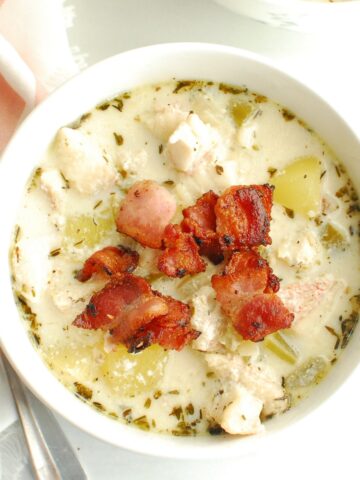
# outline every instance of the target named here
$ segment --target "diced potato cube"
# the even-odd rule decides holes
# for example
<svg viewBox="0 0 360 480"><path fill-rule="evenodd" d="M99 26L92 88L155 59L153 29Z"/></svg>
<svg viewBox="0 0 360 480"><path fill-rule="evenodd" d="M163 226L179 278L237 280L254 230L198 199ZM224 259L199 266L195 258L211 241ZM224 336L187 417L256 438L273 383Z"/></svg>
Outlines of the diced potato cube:
<svg viewBox="0 0 360 480"><path fill-rule="evenodd" d="M73 383L79 380L82 381L92 380L98 376L98 365L96 361L96 357L101 357L103 351L97 346L69 346L63 347L55 347L47 350L45 358L50 368L55 371L67 383Z"/></svg>
<svg viewBox="0 0 360 480"><path fill-rule="evenodd" d="M313 215L319 212L320 204L320 186L321 164L319 160L313 156L306 156L298 159L272 178L271 183L275 186L274 197L274 201L295 212L307 215Z"/></svg>
<svg viewBox="0 0 360 480"><path fill-rule="evenodd" d="M107 354L101 369L105 381L111 389L124 395L135 395L152 390L157 384L162 377L168 354L160 346L154 345L136 354L129 354L124 346L119 345L115 351Z"/></svg>

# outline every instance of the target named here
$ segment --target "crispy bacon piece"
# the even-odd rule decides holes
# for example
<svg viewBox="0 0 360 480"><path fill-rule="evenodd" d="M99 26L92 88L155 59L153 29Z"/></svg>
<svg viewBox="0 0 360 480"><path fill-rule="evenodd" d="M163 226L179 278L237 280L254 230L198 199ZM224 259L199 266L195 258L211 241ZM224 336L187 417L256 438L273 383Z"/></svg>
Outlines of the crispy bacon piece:
<svg viewBox="0 0 360 480"><path fill-rule="evenodd" d="M162 272L171 277L176 277L180 278L187 274L193 274L205 271L206 267L206 264L199 254L199 248L196 243L191 234L183 233L179 225L168 224L165 229L163 239L164 251L158 259L158 269Z"/></svg>
<svg viewBox="0 0 360 480"><path fill-rule="evenodd" d="M219 196L211 190L199 198L195 205L189 207L183 210L184 219L181 224L181 227L184 232L191 233L199 247L200 254L206 256L215 264L220 263L224 257L218 240L218 236L216 232L216 218L214 208Z"/></svg>
<svg viewBox="0 0 360 480"><path fill-rule="evenodd" d="M95 252L86 260L82 269L77 274L77 280L84 282L91 278L95 274L99 274L103 276L111 276L117 273L130 273L134 271L138 264L139 258L139 254L131 249L121 246L116 247L112 246L109 246Z"/></svg>
<svg viewBox="0 0 360 480"><path fill-rule="evenodd" d="M225 250L235 250L246 247L251 247L271 244L271 239L269 235L271 214L273 186L266 185L235 186L228 188L219 198L215 206L217 231L221 247Z"/></svg>
<svg viewBox="0 0 360 480"><path fill-rule="evenodd" d="M279 289L279 281L266 261L256 251L248 249L234 253L230 261L222 275L213 275L212 280L212 286L216 292L216 296L225 314L230 317L236 330L247 340L258 341L263 339L267 335L281 328L288 328L295 316L288 311L281 301L275 294Z"/></svg>
<svg viewBox="0 0 360 480"><path fill-rule="evenodd" d="M158 292L152 291L147 281L140 277L125 273L112 276L110 282L101 290L93 295L85 310L73 322L74 326L86 329L99 329L110 331L112 342L125 344L131 352L135 353L154 343L158 343L165 348L180 350L188 343L199 335L198 331L193 330L190 323L191 312L189 306L171 297L163 296Z"/></svg>
<svg viewBox="0 0 360 480"><path fill-rule="evenodd" d="M164 230L166 226L171 220L176 210L176 203L175 199L168 190L151 180L145 180L136 183L131 187L126 196L121 203L116 220L117 230L133 238L145 246L153 248L161 248L161 242Z"/></svg>
<svg viewBox="0 0 360 480"><path fill-rule="evenodd" d="M111 277L111 281L105 285L103 289L93 295L89 303L83 312L77 316L72 325L87 329L100 329L107 330L118 329L117 338L119 343L123 342L135 334L139 328L145 325L155 318L168 313L168 307L166 301L155 295L146 280L140 277L130 274L118 274Z"/></svg>
<svg viewBox="0 0 360 480"><path fill-rule="evenodd" d="M258 294L246 301L237 313L236 317L232 319L235 328L242 336L246 340L250 340L255 342L263 340L265 336L280 329L289 328L294 318L294 314L290 313L288 309L284 305L279 297L274 294Z"/></svg>
<svg viewBox="0 0 360 480"><path fill-rule="evenodd" d="M168 349L181 350L187 344L198 337L200 333L193 329L190 322L191 314L189 306L171 297L162 295L158 292L153 292L159 297L166 301L169 310L167 314L156 318L138 331L136 335L129 340L126 344L130 352L137 352L151 344L156 343Z"/></svg>

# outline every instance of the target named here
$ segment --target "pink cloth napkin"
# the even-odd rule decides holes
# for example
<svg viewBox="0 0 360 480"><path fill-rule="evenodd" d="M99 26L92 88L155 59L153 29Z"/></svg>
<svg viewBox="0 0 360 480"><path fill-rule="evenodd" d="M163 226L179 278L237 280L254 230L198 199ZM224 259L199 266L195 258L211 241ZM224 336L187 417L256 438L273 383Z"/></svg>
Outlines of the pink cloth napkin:
<svg viewBox="0 0 360 480"><path fill-rule="evenodd" d="M31 109L52 90L79 70L72 56L68 43L61 0L0 0L0 153L18 125Z"/></svg>

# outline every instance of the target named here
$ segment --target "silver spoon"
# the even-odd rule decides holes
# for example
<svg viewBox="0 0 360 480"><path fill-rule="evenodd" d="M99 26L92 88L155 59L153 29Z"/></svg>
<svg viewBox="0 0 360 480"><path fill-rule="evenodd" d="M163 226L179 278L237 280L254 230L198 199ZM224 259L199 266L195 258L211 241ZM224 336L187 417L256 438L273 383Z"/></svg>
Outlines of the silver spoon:
<svg viewBox="0 0 360 480"><path fill-rule="evenodd" d="M4 355L2 353L2 359L9 383L15 402L26 440L34 473L37 480L85 480L87 477L78 459L55 418L52 413L43 406L22 384Z"/></svg>

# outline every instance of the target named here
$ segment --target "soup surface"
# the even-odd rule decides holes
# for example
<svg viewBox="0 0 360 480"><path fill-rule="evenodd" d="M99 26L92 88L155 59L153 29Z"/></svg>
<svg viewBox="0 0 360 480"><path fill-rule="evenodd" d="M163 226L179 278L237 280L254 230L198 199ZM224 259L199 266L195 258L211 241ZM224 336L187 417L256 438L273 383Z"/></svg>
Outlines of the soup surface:
<svg viewBox="0 0 360 480"><path fill-rule="evenodd" d="M61 128L28 183L18 216L11 255L15 295L34 344L56 377L77 396L105 414L143 429L182 435L212 433L251 434L261 432L267 419L293 407L325 377L347 344L358 319L359 280L358 197L344 168L311 128L286 108L246 88L208 82L175 80L163 84L144 86L103 103L69 126ZM222 236L221 252L216 258L201 251L203 245L196 236L181 233L202 256L197 274L177 267L169 277L172 243L161 239L150 248L137 234L129 232L130 213L121 227L120 212L139 197L146 184L157 193L136 212L135 223L146 218L149 230L163 229L162 223L181 224L184 211L211 190L216 206L233 185L252 195L255 190L273 196L269 240L231 248L228 234ZM105 327L90 323L98 315L100 302L118 277L141 287L164 315L175 314L178 307L188 314L187 338L164 340L163 331L131 344L110 323ZM288 321L259 335L260 320L252 323L256 333L249 333L235 318L218 285L229 277L230 262L242 255L257 256L257 268L268 275L266 299L274 299ZM89 274L83 263L101 248L120 245L120 254L131 262L125 273L113 278L105 263L92 261ZM244 289L254 282L250 271ZM169 307L168 298L179 300ZM169 342L176 348L165 348ZM106 317L113 319L110 309Z"/></svg>

